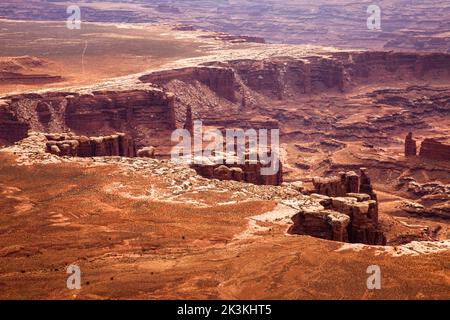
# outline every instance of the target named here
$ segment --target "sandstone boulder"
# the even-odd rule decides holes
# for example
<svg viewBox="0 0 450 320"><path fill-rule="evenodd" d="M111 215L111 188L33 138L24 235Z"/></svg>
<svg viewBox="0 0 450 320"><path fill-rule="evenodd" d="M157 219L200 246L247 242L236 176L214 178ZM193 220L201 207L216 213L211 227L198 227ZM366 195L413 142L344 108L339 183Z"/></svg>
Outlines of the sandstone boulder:
<svg viewBox="0 0 450 320"><path fill-rule="evenodd" d="M155 148L153 147L147 147L140 149L137 154L139 156L137 157L146 158L155 158Z"/></svg>
<svg viewBox="0 0 450 320"><path fill-rule="evenodd" d="M232 171L227 166L223 165L222 165L215 169L214 170L214 176L216 179L223 180L232 180Z"/></svg>

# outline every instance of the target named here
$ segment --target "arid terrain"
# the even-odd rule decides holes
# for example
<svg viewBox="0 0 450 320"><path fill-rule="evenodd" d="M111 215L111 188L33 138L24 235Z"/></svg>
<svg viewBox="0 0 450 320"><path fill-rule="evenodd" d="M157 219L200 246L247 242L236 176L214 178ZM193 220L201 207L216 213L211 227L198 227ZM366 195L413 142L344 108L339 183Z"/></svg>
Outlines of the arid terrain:
<svg viewBox="0 0 450 320"><path fill-rule="evenodd" d="M450 219L450 4L446 2L383 1L383 31L367 31L365 4L352 1L319 1L314 4L298 1L196 1L159 1L85 2L82 30L68 30L65 25L67 2L51 1L5 1L0 6L0 99L0 299L450 299ZM192 130L193 123L200 120L207 129L279 129L281 169L275 175L263 177L260 162L231 167L206 164L191 166L170 161L174 129ZM82 273L81 290L69 290L66 285L68 265L78 265ZM367 268L375 265L381 267L381 290L369 290ZM36 11L44 2L47 10Z"/></svg>
<svg viewBox="0 0 450 320"><path fill-rule="evenodd" d="M83 9L83 20L93 22L134 23L167 23L180 26L185 29L193 28L251 37L253 41L265 40L272 43L311 44L366 49L409 50L449 52L450 6L447 0L383 0L374 2L370 0L318 0L314 1L302 0L170 0L160 0L92 1L82 0L77 2ZM34 0L29 1L15 0L4 0L0 5L0 18L46 21L65 21L67 17L66 8L73 3L66 1ZM367 6L377 4L382 10L382 30L374 32L366 28Z"/></svg>

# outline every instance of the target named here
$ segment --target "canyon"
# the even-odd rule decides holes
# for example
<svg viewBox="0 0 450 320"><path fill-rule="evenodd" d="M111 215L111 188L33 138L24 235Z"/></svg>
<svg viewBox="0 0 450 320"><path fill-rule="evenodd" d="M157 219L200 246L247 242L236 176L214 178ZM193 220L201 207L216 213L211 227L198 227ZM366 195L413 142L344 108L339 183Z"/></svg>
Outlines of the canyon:
<svg viewBox="0 0 450 320"><path fill-rule="evenodd" d="M29 21L0 20L3 58L0 62L0 76L13 72L0 86L0 299L351 299L448 299L450 186L450 54L448 50L448 7L442 2L416 4L409 1L382 2L384 30L367 35L365 5L345 1L346 7L323 1L308 6L302 2L255 1L198 1L193 11L191 1L164 1L82 2L83 30L66 37L60 22L66 20L64 2L34 0L24 7L22 0L0 3L0 16ZM197 120L203 124L202 137L210 130L223 134L227 130L279 130L279 148L269 149L279 155L279 171L265 176L266 162L249 158L250 141L242 164L214 163L215 153L198 163L176 162L171 157L175 129L192 134ZM82 290L66 290L66 267L74 263L82 269ZM383 272L383 290L367 290L367 269L369 265L379 265ZM46 39L46 45L24 44L16 37L33 28L36 39ZM421 32L415 21L421 14L428 22ZM81 54L85 39L90 41L81 65ZM44 3L49 10L36 10Z"/></svg>

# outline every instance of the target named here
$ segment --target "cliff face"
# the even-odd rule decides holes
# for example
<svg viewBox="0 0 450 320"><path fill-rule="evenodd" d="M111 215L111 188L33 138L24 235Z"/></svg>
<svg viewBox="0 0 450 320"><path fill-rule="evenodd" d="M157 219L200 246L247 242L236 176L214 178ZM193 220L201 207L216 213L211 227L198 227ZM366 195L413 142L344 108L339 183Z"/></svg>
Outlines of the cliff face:
<svg viewBox="0 0 450 320"><path fill-rule="evenodd" d="M329 92L335 94L351 90L353 86L363 83L404 80L409 78L432 79L437 75L443 80L450 75L450 55L440 54L414 54L383 52L332 52L326 55L309 56L301 58L281 57L258 60L246 59L207 63L194 67L156 72L140 77L141 82L154 84L159 88L109 91L95 91L88 94L75 92L63 92L19 95L5 98L0 113L0 122L5 123L0 132L0 139L13 142L24 137L28 128L36 131L47 132L73 132L78 135L97 136L124 132L134 139L138 147L154 146L159 150L171 146L170 137L172 130L185 124L188 109L194 119L202 119L207 126L224 127L279 128L277 120L287 118L285 112L271 113L273 104L278 100L293 101L304 96ZM322 123L337 130L358 134L372 129L382 131L393 130L405 122L415 122L415 127L427 125L420 120L425 113L448 113L448 93L438 91L432 92L434 100L406 99L402 96L410 94L409 89L398 91L385 89L376 91L369 98L380 104L407 106L412 112L401 112L368 118L367 122L355 123ZM305 118L304 124L319 126L321 118ZM264 111L255 116L255 110Z"/></svg>
<svg viewBox="0 0 450 320"><path fill-rule="evenodd" d="M176 93L178 104L184 111L190 104L193 108L194 114L202 111L203 115L217 106L217 98L226 99L220 103L237 114L236 105L243 108L257 104L258 95L275 100L288 100L299 96L325 92L344 92L359 84L401 81L411 79L432 80L436 78L450 78L450 62L449 55L443 54L429 54L382 52L356 52L336 52L325 55L310 56L301 58L285 57L275 57L258 60L252 59L244 59L205 63L196 67L185 68L156 72L141 77L140 80L146 83L153 83L161 86ZM195 81L209 89L209 93L195 85Z"/></svg>
<svg viewBox="0 0 450 320"><path fill-rule="evenodd" d="M47 152L60 156L85 157L119 156L124 157L136 157L136 149L133 141L121 132L110 136L96 137L76 136L72 134L51 134L45 135L48 141L46 144Z"/></svg>
<svg viewBox="0 0 450 320"><path fill-rule="evenodd" d="M380 245L386 244L386 239L379 227L378 215L378 207L377 196L373 189L370 179L365 168L361 168L361 172L360 176L353 172L342 173L338 176L329 178L317 178L313 179L316 194L311 195L319 199L323 208L314 208L300 212L294 220L294 226L291 231L294 233L307 234L320 237L327 239L347 242Z"/></svg>
<svg viewBox="0 0 450 320"><path fill-rule="evenodd" d="M4 105L0 104L0 144L5 143L12 143L16 141L20 140L26 137L29 129L29 124L24 121L19 120L12 110L10 109L8 105Z"/></svg>
<svg viewBox="0 0 450 320"><path fill-rule="evenodd" d="M308 235L324 239L342 242L348 242L348 232L347 228L350 222L350 218L346 215L337 212L332 210L323 209L322 211L311 209L309 210L303 210L294 216L292 220L294 224L289 231L292 234Z"/></svg>
<svg viewBox="0 0 450 320"><path fill-rule="evenodd" d="M338 197L344 196L348 193L360 193L360 177L354 172L350 172L348 173L341 173L338 177L322 178L314 178L313 181L315 192L318 194L329 196Z"/></svg>
<svg viewBox="0 0 450 320"><path fill-rule="evenodd" d="M23 138L27 129L44 132L73 132L78 135L96 136L113 134L117 132L125 132L135 139L138 145L142 146L166 144L170 141L170 132L175 129L175 122L173 100L173 95L158 89L151 89L147 90L109 91L96 91L89 94L69 93L63 93L31 94L8 97L4 102L4 107L0 109L0 121L6 125L1 125L0 138L12 142Z"/></svg>
<svg viewBox="0 0 450 320"><path fill-rule="evenodd" d="M332 90L343 91L344 87L344 75L341 62L332 59L321 57L311 57L303 60L287 58L282 58L266 59L261 61L249 60L244 60L230 61L229 63L242 81L244 85L254 91L267 96L281 100L300 94L307 94L324 90Z"/></svg>
<svg viewBox="0 0 450 320"><path fill-rule="evenodd" d="M309 235L325 239L343 242L357 243L361 243L373 245L386 245L386 238L379 226L378 217L378 206L376 200L371 200L368 194L354 194L348 194L344 197L330 197L313 194L312 197L319 199L321 206L313 206L303 209L292 218L294 225L290 228L289 232L293 234L298 234Z"/></svg>
<svg viewBox="0 0 450 320"><path fill-rule="evenodd" d="M194 67L190 68L184 68L166 71L152 73L141 77L140 80L147 83L151 83L159 85L164 85L176 79L177 80L185 82L189 82L198 81L208 87L219 96L233 102L235 101L235 75L232 69L219 67Z"/></svg>
<svg viewBox="0 0 450 320"><path fill-rule="evenodd" d="M101 130L102 127L107 126L117 130L121 129L127 126L144 126L151 131L164 130L172 130L175 128L173 116L173 96L166 94L161 91L135 91L113 92L96 92L90 95L71 96L67 98L67 104L65 112L65 121L70 128L78 131L91 132Z"/></svg>
<svg viewBox="0 0 450 320"><path fill-rule="evenodd" d="M450 145L439 141L435 139L426 139L421 143L420 157L426 159L446 161L450 161Z"/></svg>
<svg viewBox="0 0 450 320"><path fill-rule="evenodd" d="M431 78L439 74L439 78L450 76L450 60L448 54L441 54L439 53L427 54L392 52L378 52L348 53L347 52L334 54L336 58L342 61L344 68L352 80L363 79L370 81L388 81L394 79L416 78L420 79L426 77Z"/></svg>

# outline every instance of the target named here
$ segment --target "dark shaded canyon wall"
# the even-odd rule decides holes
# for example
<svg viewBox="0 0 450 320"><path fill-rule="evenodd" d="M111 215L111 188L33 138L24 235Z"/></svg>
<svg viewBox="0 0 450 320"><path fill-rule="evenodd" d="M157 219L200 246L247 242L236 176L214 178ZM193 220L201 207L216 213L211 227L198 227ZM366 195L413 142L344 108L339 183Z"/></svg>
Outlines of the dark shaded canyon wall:
<svg viewBox="0 0 450 320"><path fill-rule="evenodd" d="M323 239L344 242L348 242L348 232L347 228L350 222L350 218L346 215L330 210L315 211L313 210L303 210L292 217L293 224L288 231L290 234L307 235Z"/></svg>
<svg viewBox="0 0 450 320"><path fill-rule="evenodd" d="M24 121L20 120L11 109L9 105L5 104L0 104L0 144L5 144L12 143L16 141L20 140L26 137L29 129L29 124Z"/></svg>
<svg viewBox="0 0 450 320"><path fill-rule="evenodd" d="M27 94L9 97L4 100L6 107L0 108L0 123L5 124L0 126L0 139L6 139L11 142L24 138L25 126L34 131L49 132L72 132L78 135L95 136L113 134L117 132L124 132L134 139L139 146L160 145L166 145L170 139L171 132L176 128L174 114L174 95L158 89L149 89L147 90L106 91L96 91L89 94L82 94L70 92L60 92L41 94ZM7 128L16 127L15 133Z"/></svg>

